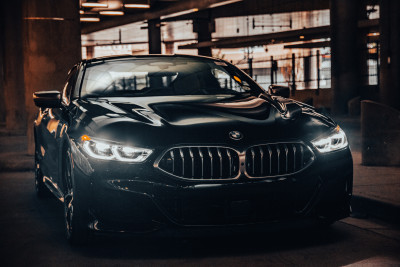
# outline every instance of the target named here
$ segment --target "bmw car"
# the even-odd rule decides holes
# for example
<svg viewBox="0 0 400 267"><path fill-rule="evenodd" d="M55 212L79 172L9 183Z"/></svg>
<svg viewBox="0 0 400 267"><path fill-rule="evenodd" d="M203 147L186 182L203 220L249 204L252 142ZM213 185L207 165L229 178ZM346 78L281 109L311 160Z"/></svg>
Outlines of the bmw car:
<svg viewBox="0 0 400 267"><path fill-rule="evenodd" d="M40 109L34 124L35 152L35 186L38 197L53 195L63 203L66 235L71 244L84 244L93 233L121 233L144 234L165 231L241 228L248 229L255 227L268 228L270 224L281 225L306 221L318 224L328 224L349 216L353 176L352 158L345 132L330 118L316 111L313 107L288 98L289 88L281 86L271 86L266 91L245 73L226 61L207 57L180 55L148 55L111 57L83 60L72 68L62 91L40 91L33 94L34 102Z"/></svg>

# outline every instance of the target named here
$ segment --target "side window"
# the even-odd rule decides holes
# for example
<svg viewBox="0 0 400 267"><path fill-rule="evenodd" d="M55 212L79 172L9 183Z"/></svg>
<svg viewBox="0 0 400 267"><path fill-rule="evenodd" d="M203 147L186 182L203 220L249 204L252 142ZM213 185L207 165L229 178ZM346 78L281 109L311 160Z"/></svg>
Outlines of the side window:
<svg viewBox="0 0 400 267"><path fill-rule="evenodd" d="M76 80L77 76L77 67L74 67L69 73L66 83L63 90L62 99L63 104L67 106L69 105L70 101L71 94L75 85Z"/></svg>

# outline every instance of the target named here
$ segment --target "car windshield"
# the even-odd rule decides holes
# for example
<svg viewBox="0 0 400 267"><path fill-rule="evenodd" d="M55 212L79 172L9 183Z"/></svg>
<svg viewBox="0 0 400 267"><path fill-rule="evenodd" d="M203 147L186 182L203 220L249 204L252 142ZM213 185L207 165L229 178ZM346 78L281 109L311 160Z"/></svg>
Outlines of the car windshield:
<svg viewBox="0 0 400 267"><path fill-rule="evenodd" d="M153 57L144 57L119 59L98 61L88 63L84 77L81 90L81 97L85 98L89 97L130 96L157 96L180 95L206 95L229 94L233 95L246 93L252 91L255 84L249 78L236 68L226 63L221 61L203 58L179 57L180 56L169 57L155 56Z"/></svg>

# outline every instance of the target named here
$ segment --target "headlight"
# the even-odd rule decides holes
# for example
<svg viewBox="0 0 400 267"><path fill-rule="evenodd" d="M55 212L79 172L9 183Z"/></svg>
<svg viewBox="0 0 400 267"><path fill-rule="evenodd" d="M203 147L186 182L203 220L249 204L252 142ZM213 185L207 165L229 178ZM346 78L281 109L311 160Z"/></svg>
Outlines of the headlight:
<svg viewBox="0 0 400 267"><path fill-rule="evenodd" d="M143 162L151 155L152 151L151 149L140 148L121 145L93 139L86 135L85 135L80 138L83 143L83 147L86 152L90 156L94 158L106 160L115 160L127 162Z"/></svg>
<svg viewBox="0 0 400 267"><path fill-rule="evenodd" d="M326 137L318 138L312 141L311 142L318 151L322 153L330 152L338 150L344 148L348 146L348 143L347 138L343 130L338 126L337 126L330 135Z"/></svg>

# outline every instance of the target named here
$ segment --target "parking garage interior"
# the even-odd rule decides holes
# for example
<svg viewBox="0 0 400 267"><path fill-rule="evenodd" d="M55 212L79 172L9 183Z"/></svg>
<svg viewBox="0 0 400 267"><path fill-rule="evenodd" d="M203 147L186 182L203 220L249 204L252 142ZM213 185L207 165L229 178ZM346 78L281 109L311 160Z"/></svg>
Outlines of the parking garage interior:
<svg viewBox="0 0 400 267"><path fill-rule="evenodd" d="M267 91L271 84L290 86L290 98L312 105L320 112L332 116L346 130L353 154L354 174L353 210L355 215L346 225L351 225L358 219L372 218L385 221L385 229L397 229L400 221L400 18L400 2L394 0L131 0L16 0L1 2L0 31L0 178L3 182L0 191L6 194L5 177L18 177L19 171L29 175L33 171L34 138L32 125L39 111L32 99L33 92L54 90L62 91L68 70L81 60L116 55L181 54L198 55L223 59L242 69ZM370 258L361 253L357 258L338 262L332 265L343 265L355 263L380 263L379 258ZM400 258L380 252L385 262L400 264ZM400 247L399 234L388 235L395 249ZM310 263L293 260L291 264ZM358 222L357 227L362 228L366 224ZM6 202L5 198L0 198L3 206ZM335 232L347 232L341 228ZM4 217L0 214L0 225ZM153 259L149 253L145 258ZM158 257L156 264L162 263Z"/></svg>

